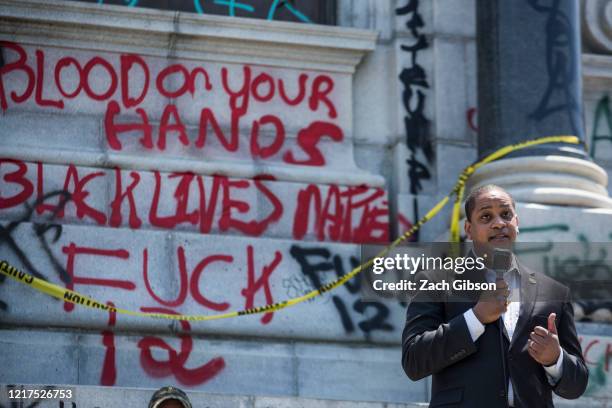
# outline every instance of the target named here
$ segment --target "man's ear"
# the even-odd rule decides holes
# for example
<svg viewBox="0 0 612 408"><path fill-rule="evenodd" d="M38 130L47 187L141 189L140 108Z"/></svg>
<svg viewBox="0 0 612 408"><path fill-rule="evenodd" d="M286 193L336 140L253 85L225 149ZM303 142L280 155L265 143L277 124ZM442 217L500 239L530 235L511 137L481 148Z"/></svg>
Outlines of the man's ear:
<svg viewBox="0 0 612 408"><path fill-rule="evenodd" d="M519 219L517 215L516 218L516 232L518 236L519 230Z"/></svg>
<svg viewBox="0 0 612 408"><path fill-rule="evenodd" d="M468 239L472 240L471 231L471 222L466 219L464 223L464 230L466 234Z"/></svg>

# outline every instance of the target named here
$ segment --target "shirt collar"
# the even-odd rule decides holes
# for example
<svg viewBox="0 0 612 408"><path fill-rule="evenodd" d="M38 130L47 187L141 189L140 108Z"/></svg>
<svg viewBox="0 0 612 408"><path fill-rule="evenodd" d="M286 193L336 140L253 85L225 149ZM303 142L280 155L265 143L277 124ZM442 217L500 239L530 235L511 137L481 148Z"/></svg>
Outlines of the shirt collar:
<svg viewBox="0 0 612 408"><path fill-rule="evenodd" d="M517 259L515 255L513 253L510 267L507 272L511 272L515 271L520 277L520 268L519 270Z"/></svg>

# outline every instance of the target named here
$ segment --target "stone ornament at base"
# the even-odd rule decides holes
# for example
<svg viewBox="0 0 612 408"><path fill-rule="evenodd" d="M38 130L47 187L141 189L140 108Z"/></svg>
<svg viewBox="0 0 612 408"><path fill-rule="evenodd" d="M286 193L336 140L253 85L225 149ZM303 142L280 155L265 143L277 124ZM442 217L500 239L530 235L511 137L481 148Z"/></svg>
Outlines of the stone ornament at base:
<svg viewBox="0 0 612 408"><path fill-rule="evenodd" d="M582 17L581 21L583 40L585 47L595 52L603 54L608 54L612 53L612 2L604 0L583 0L582 7Z"/></svg>
<svg viewBox="0 0 612 408"><path fill-rule="evenodd" d="M466 190L488 184L496 184L504 187L520 202L593 208L612 208L612 200L608 195L606 187L608 182L607 173L597 164L579 158L552 156L530 156L506 159L491 163L477 170L467 183Z"/></svg>

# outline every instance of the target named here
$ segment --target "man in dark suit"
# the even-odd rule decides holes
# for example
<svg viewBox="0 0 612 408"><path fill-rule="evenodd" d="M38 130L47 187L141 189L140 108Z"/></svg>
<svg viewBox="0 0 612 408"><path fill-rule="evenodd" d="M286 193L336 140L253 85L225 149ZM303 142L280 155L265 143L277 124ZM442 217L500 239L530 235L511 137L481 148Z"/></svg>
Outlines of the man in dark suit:
<svg viewBox="0 0 612 408"><path fill-rule="evenodd" d="M435 301L420 299L419 295L408 305L406 325L403 332L402 363L404 370L413 381L432 375L432 385L430 407L553 407L551 391L564 398L573 399L580 397L587 387L588 375L574 324L573 309L568 288L550 278L530 270L521 264L514 258L503 279L496 280L497 286L492 297L482 296L471 301ZM471 192L465 203L465 232L472 241L474 254L490 261L495 248L510 249L518 234L518 219L513 198L498 186L489 185ZM494 271L483 269L480 274L476 271L466 272L464 276L476 281L495 281Z"/></svg>

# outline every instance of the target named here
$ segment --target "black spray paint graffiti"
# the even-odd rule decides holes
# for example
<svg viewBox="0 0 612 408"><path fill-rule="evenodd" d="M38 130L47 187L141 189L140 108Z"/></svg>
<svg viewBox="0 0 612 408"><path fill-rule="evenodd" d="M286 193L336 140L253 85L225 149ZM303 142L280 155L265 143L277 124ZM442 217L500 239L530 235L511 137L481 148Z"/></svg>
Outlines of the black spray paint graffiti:
<svg viewBox="0 0 612 408"><path fill-rule="evenodd" d="M337 278L346 273L342 258L338 254L333 254L325 247L308 248L294 245L290 249L291 256L300 264L302 273L310 280L314 288L319 288L324 284L318 273L334 271ZM375 315L360 321L356 324L367 337L372 331L378 330L385 331L393 331L394 327L387 322L389 315L389 310L384 304L377 302L363 302L358 298L353 304L353 310L362 317L367 315L366 310L371 309ZM355 332L355 323L343 299L334 293L332 300L339 314L344 329L349 334ZM346 283L343 287L351 294L359 294L361 282L358 275ZM352 269L359 265L359 259L350 256L350 268Z"/></svg>
<svg viewBox="0 0 612 408"><path fill-rule="evenodd" d="M424 114L426 95L423 91L429 88L425 70L417 61L418 52L428 47L428 42L424 34L418 32L424 25L423 19L418 10L419 6L419 0L409 0L408 4L395 10L397 15L409 15L410 17L406 24L415 40L414 45L401 45L401 49L411 54L411 66L402 70L399 77L403 85L402 100L406 113L404 120L407 146L410 151L410 156L407 162L409 170L408 174L410 182L410 192L413 196L413 219L418 220L420 217L416 195L423 189L421 181L430 179L431 175L426 164L421 162L416 158L420 150L430 164L434 158L434 151L430 131L430 122ZM418 230L415 235L415 239L418 240Z"/></svg>
<svg viewBox="0 0 612 408"><path fill-rule="evenodd" d="M612 143L612 115L610 109L610 99L608 95L604 95L599 101L595 109L594 118L592 128L591 145L590 154L592 158L596 159L596 147L600 142L605 141ZM605 122L604 131L603 133L599 133L600 120Z"/></svg>
<svg viewBox="0 0 612 408"><path fill-rule="evenodd" d="M12 221L5 225L0 224L0 247L5 246L16 256L27 271L36 277L47 280L46 276L35 267L31 259L32 254L28 252L20 246L14 237L14 233L21 224L25 222L30 222L34 213L39 206L46 205L50 212L43 222L36 222L32 224L32 228L45 255L46 255L54 270L65 284L71 284L71 278L65 269L52 252L49 241L47 241L47 233L52 231L51 244L57 243L62 233L62 225L52 222L63 210L65 206L71 199L71 194L64 191L56 191L47 194L37 200L32 206L25 204L25 211L22 217L15 221ZM0 299L0 310L7 311L8 305ZM46 202L57 197L59 198L55 204L49 204ZM0 283L4 283L5 275L0 275ZM32 242L28 243L29 248L33 248Z"/></svg>
<svg viewBox="0 0 612 408"><path fill-rule="evenodd" d="M529 244L529 247L519 247L516 251L517 255L531 255L536 254L541 256L542 273L562 282L571 288L575 302L583 312L583 316L576 320L587 321L594 319L590 317L598 310L604 309L612 312L612 301L591 299L608 299L610 286L608 279L612 274L607 248L601 244L593 244L583 233L577 233L575 237L577 248L581 249L580 253L563 253L555 248L555 243L551 240L537 244ZM547 232L559 234L571 232L570 226L562 223L556 223L530 227L525 227L521 229L522 234Z"/></svg>
<svg viewBox="0 0 612 408"><path fill-rule="evenodd" d="M560 0L552 0L549 6L541 4L541 0L527 0L531 7L540 13L546 14L545 34L546 42L546 67L548 78L546 89L537 107L528 117L539 121L556 112L566 110L571 122L573 133L577 135L579 128L575 120L580 108L578 100L573 96L572 89L577 73L580 55L572 38L572 26L568 17L560 8Z"/></svg>

